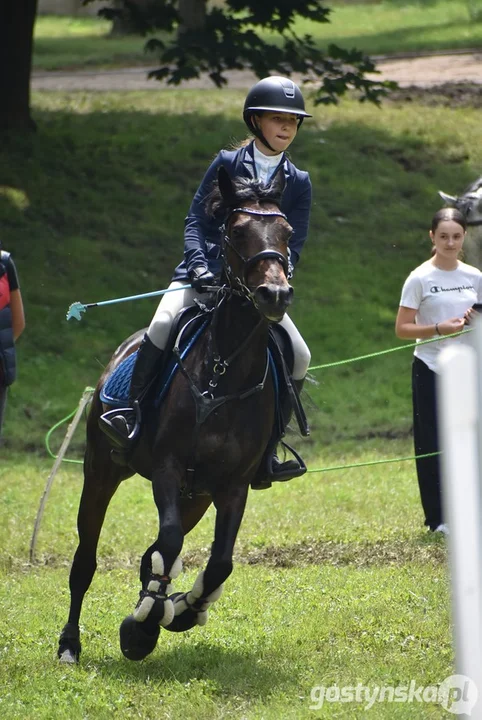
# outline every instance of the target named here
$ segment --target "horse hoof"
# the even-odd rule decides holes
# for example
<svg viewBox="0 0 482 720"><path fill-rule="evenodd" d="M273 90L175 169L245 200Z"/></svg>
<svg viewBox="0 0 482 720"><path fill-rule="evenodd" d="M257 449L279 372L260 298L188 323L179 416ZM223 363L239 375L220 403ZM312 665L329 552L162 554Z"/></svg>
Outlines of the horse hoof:
<svg viewBox="0 0 482 720"><path fill-rule="evenodd" d="M79 631L79 627L76 625L71 623L67 623L62 630L59 640L59 645L57 655L60 662L67 664L76 664L79 660L81 651L81 647Z"/></svg>
<svg viewBox="0 0 482 720"><path fill-rule="evenodd" d="M191 610L188 608L174 618L170 625L164 626L164 629L173 632L183 632L188 630L199 624L198 621L198 612ZM178 592L170 595L168 599L172 600L175 607L175 599L184 595L184 593Z"/></svg>
<svg viewBox="0 0 482 720"><path fill-rule="evenodd" d="M160 631L159 625L152 628L152 633L147 632L144 623L137 622L132 614L124 619L120 627L120 645L122 653L128 660L139 661L143 659L153 651L157 643Z"/></svg>
<svg viewBox="0 0 482 720"><path fill-rule="evenodd" d="M69 649L65 649L61 654L60 652L58 657L60 662L64 664L76 664L79 659L77 655Z"/></svg>

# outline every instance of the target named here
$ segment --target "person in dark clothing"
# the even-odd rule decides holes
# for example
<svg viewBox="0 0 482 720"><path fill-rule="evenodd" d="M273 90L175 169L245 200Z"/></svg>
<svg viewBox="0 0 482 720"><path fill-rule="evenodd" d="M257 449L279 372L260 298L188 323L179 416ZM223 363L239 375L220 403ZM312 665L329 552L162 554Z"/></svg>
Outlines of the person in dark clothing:
<svg viewBox="0 0 482 720"><path fill-rule="evenodd" d="M197 294L201 300L208 298L205 288L215 284L221 272L222 215L209 216L205 211L205 200L212 190L220 167L224 167L232 178L239 176L258 179L267 185L280 167L284 171L286 182L281 207L294 231L289 244L291 269L296 266L307 237L312 195L311 182L308 173L298 170L286 154L304 119L311 116L306 112L303 96L297 85L288 78L273 76L257 82L247 94L243 112L244 121L254 137L234 150L221 150L209 167L193 199L185 221L184 242L184 259L175 270L169 289L186 288L177 292L164 294L139 350L133 372L130 390L130 408L110 411L101 417L101 427L118 446L125 450L131 449L139 431L139 400L160 367L173 320L181 309L194 303ZM308 347L291 319L286 314L281 323L291 338L294 354L293 378L300 392L309 366L311 356ZM275 480L278 469L281 477L289 471L296 473L300 466L296 459L281 463L275 453L272 464Z"/></svg>
<svg viewBox="0 0 482 720"><path fill-rule="evenodd" d="M16 378L16 356L15 343L25 328L25 319L22 298L16 268L10 253L2 250L0 245L0 440L1 436L7 398L8 388Z"/></svg>
<svg viewBox="0 0 482 720"><path fill-rule="evenodd" d="M431 258L418 267L409 275L403 287L395 328L397 336L404 339L417 339L412 368L412 388L414 444L416 456L428 455L439 452L436 386L437 361L440 351L449 343L467 343L466 334L441 340L446 336L462 331L473 313L472 305L482 302L482 273L476 268L459 260L466 233L466 220L461 212L453 208L443 208L433 216L430 232L433 247ZM439 456L420 457L415 461L422 505L425 516L425 524L433 531L448 534L448 528L443 518ZM420 341L439 337L441 342L432 342L419 345Z"/></svg>

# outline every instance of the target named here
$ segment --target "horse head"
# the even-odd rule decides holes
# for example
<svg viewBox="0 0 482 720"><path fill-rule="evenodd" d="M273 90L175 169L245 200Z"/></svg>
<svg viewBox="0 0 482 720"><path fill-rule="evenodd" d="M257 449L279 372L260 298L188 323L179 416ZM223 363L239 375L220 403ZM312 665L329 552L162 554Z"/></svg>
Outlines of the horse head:
<svg viewBox="0 0 482 720"><path fill-rule="evenodd" d="M476 181L466 188L462 195L458 196L451 196L439 190L439 196L443 199L447 206L454 207L461 211L465 215L468 227L482 225L482 177L479 177Z"/></svg>
<svg viewBox="0 0 482 720"><path fill-rule="evenodd" d="M476 181L466 188L461 196L451 196L439 190L439 195L443 199L447 206L456 208L465 216L467 224L467 235L464 246L464 253L467 262L482 270L482 177L479 177Z"/></svg>
<svg viewBox="0 0 482 720"><path fill-rule="evenodd" d="M286 184L283 169L279 170L267 186L257 180L238 177L233 180L222 166L218 173L218 183L207 202L207 210L212 213L224 212L224 229L222 246L223 276L234 292L240 292L251 301L261 315L271 322L280 322L293 299L293 290L288 281L290 267L288 243L293 230L280 209L281 198Z"/></svg>

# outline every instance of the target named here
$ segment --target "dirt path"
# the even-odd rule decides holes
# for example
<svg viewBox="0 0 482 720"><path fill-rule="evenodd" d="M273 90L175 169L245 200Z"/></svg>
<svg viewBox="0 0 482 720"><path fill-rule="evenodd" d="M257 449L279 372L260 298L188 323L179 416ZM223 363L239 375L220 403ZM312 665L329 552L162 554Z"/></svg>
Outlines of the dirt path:
<svg viewBox="0 0 482 720"><path fill-rule="evenodd" d="M448 83L470 83L482 85L482 51L478 53L457 53L445 55L434 55L412 58L380 59L377 64L381 74L373 76L378 79L397 81L402 88L411 87L431 88ZM147 79L148 68L127 68L122 70L82 72L50 72L34 73L32 79L32 90L96 90L100 91L115 90L157 90L168 85ZM229 88L249 88L257 79L252 73L232 71L225 74L229 81ZM182 88L202 89L215 87L207 77L183 83Z"/></svg>

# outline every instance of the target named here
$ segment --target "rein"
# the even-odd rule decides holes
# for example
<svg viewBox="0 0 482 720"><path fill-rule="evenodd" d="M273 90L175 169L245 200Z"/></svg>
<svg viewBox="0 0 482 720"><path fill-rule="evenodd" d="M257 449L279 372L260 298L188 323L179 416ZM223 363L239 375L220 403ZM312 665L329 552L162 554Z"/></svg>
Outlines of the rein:
<svg viewBox="0 0 482 720"><path fill-rule="evenodd" d="M222 359L217 347L216 336L221 309L229 296L238 295L247 299L253 306L257 307L253 293L247 285L247 277L252 267L257 263L266 259L273 259L280 263L286 275L290 273L290 261L279 251L267 249L259 252L249 258L244 257L232 243L225 230L233 214L237 212L243 212L253 216L280 217L287 220L286 215L280 211L265 211L242 207L236 207L229 212L222 228L223 236L222 255L224 270L230 285L220 288L216 304L210 308L200 305L201 312L212 313L211 337L213 346L211 378L208 382L208 389L203 391L199 389L182 359L180 349L181 339L186 326L180 332L174 344L173 352L181 372L186 379L195 404L196 422L193 433L191 457L186 470L188 481L188 487L192 487L194 475L194 462L195 450L198 443L201 426L217 408L232 400L242 400L264 390L269 371L270 363L268 347L266 350L266 360L263 375L260 381L248 389L215 397L215 392L220 379L234 361L248 348L264 321L261 317L254 327L240 345L238 345L228 358ZM225 247L227 246L236 254L243 264L242 279L235 275L227 259Z"/></svg>
<svg viewBox="0 0 482 720"><path fill-rule="evenodd" d="M174 346L173 352L181 372L186 379L195 404L196 422L193 430L191 456L186 468L187 487L185 491L189 497L194 484L195 471L194 466L194 460L196 448L198 444L201 427L208 417L219 407L232 400L243 400L263 390L268 376L270 363L268 347L266 350L266 361L264 373L260 382L248 389L234 393L215 397L214 392L217 387L219 379L224 375L234 359L240 355L249 344L263 321L261 318L248 336L227 359L223 360L215 348L212 359L213 363L212 378L208 384L210 389L203 391L199 389L185 365L180 354L180 343L182 335L187 325L179 333ZM205 307L201 311L213 313L211 335L214 348L217 324L221 307L226 298L224 293L213 308L209 309Z"/></svg>
<svg viewBox="0 0 482 720"><path fill-rule="evenodd" d="M269 356L266 352L266 365L262 380L254 386L249 389L227 395L215 397L213 393L217 386L220 379L234 360L241 354L250 343L263 321L261 318L245 339L227 359L223 360L217 351L216 346L213 356L213 365L212 378L208 383L210 390L201 391L194 382L182 359L180 351L180 344L182 336L188 324L181 330L176 340L173 351L180 369L187 380L196 405L196 426L200 426L216 408L228 401L236 399L244 399L255 393L263 390L269 372ZM213 313L212 328L212 340L215 347L215 335L221 306L226 298L225 294L212 309L205 311Z"/></svg>

